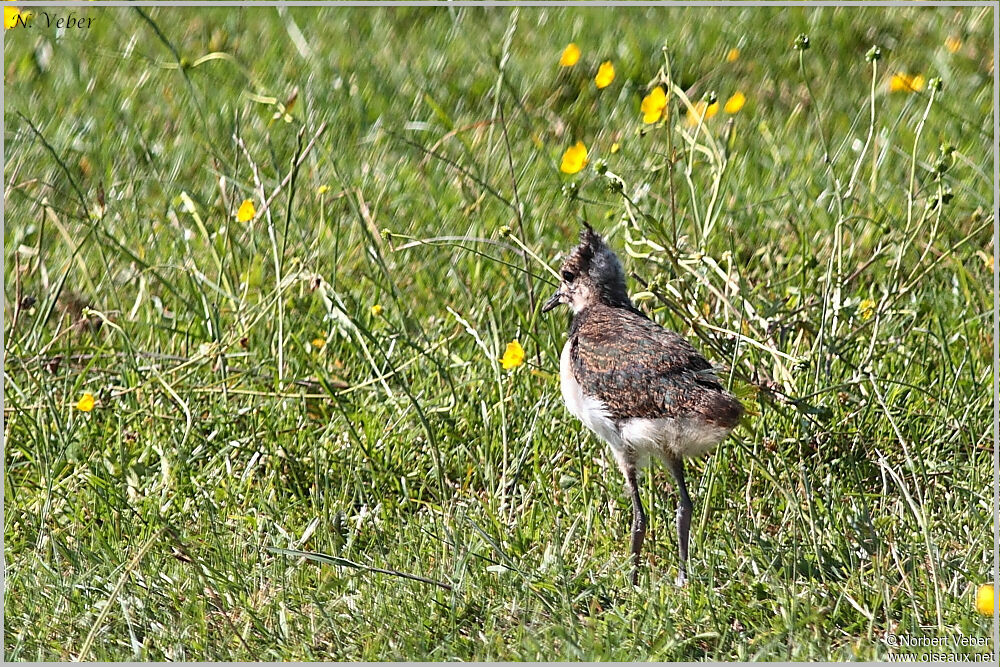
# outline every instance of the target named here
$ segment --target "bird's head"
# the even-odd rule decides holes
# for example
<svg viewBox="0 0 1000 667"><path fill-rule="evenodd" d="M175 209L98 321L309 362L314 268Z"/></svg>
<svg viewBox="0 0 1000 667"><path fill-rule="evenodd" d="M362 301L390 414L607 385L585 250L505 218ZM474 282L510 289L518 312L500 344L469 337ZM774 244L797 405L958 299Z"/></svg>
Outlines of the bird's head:
<svg viewBox="0 0 1000 667"><path fill-rule="evenodd" d="M617 256L589 224L585 223L580 235L580 243L572 251L562 265L560 272L561 279L559 289L543 306L543 312L548 312L562 303L568 304L573 312L577 313L591 305L602 303L608 306L634 309L626 290L624 270Z"/></svg>

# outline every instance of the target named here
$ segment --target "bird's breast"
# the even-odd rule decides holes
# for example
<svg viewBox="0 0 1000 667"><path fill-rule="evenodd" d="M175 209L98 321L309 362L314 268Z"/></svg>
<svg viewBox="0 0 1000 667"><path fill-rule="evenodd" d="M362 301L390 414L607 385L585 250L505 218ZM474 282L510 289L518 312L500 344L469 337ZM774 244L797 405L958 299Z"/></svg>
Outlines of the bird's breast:
<svg viewBox="0 0 1000 667"><path fill-rule="evenodd" d="M592 431L607 442L614 448L618 449L623 446L619 430L617 426L610 416L604 404L597 397L586 395L575 376L571 356L572 336L566 343L563 349L560 360L560 382L561 392L568 410Z"/></svg>

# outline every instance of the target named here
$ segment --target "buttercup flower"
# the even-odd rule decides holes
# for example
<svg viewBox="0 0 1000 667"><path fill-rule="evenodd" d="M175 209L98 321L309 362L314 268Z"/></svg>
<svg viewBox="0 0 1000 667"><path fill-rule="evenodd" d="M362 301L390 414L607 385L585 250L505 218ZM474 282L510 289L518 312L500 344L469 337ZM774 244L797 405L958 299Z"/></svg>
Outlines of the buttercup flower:
<svg viewBox="0 0 1000 667"><path fill-rule="evenodd" d="M370 311L371 315L377 317L383 312L383 307L379 304L375 304L371 306Z"/></svg>
<svg viewBox="0 0 1000 667"><path fill-rule="evenodd" d="M746 101L745 95L741 92L738 91L728 99L724 107L724 111L728 114L734 114L742 109Z"/></svg>
<svg viewBox="0 0 1000 667"><path fill-rule="evenodd" d="M94 409L95 403L95 397L90 393L84 393L76 404L76 408L83 412L88 412Z"/></svg>
<svg viewBox="0 0 1000 667"><path fill-rule="evenodd" d="M993 616L994 611L995 597L994 586L990 584L979 586L976 596L976 609L980 614Z"/></svg>
<svg viewBox="0 0 1000 667"><path fill-rule="evenodd" d="M30 17L30 12L23 12L18 8L16 7L4 6L4 18L5 30L10 29L18 25L19 21L18 22L19 17L23 21Z"/></svg>
<svg viewBox="0 0 1000 667"><path fill-rule="evenodd" d="M667 104L665 91L659 86L648 93L643 99L641 105L641 111L643 115L643 122L647 124L651 124L659 121L662 116Z"/></svg>
<svg viewBox="0 0 1000 667"><path fill-rule="evenodd" d="M597 74L595 77L595 83L598 89L603 89L612 83L615 77L615 69L612 62L609 60L601 64Z"/></svg>
<svg viewBox="0 0 1000 667"><path fill-rule="evenodd" d="M560 58L559 63L560 67L570 67L575 65L580 58L581 52L578 46L574 43L570 43L565 48Z"/></svg>
<svg viewBox="0 0 1000 667"><path fill-rule="evenodd" d="M252 201L246 198L241 204L237 212L236 217L237 221L242 223L253 220L256 214L256 210Z"/></svg>
<svg viewBox="0 0 1000 667"><path fill-rule="evenodd" d="M311 341L312 346L317 349L321 349L325 346L326 342L325 338L321 336L318 336Z"/></svg>
<svg viewBox="0 0 1000 667"><path fill-rule="evenodd" d="M875 309L875 301L869 298L863 300L859 305L859 315L862 320L868 320L874 315Z"/></svg>
<svg viewBox="0 0 1000 667"><path fill-rule="evenodd" d="M918 92L924 89L926 85L926 80L924 76L920 74L912 76L905 73L894 74L890 79L889 84L889 92Z"/></svg>
<svg viewBox="0 0 1000 667"><path fill-rule="evenodd" d="M715 102L711 104L704 100L700 100L693 104L694 110L688 110L686 117L689 126L695 126L703 119L708 119L714 116L718 111L719 107L719 103Z"/></svg>
<svg viewBox="0 0 1000 667"><path fill-rule="evenodd" d="M961 49L962 45L962 40L955 36L951 35L946 38L945 42L945 46L949 53L953 54L957 52Z"/></svg>
<svg viewBox="0 0 1000 667"><path fill-rule="evenodd" d="M510 370L523 364L524 358L524 350L518 341L515 340L507 344L505 352L500 361L504 370Z"/></svg>
<svg viewBox="0 0 1000 667"><path fill-rule="evenodd" d="M581 140L572 146L566 149L561 161L560 170L565 173L569 174L573 174L577 173L586 167L588 163L588 155L586 146Z"/></svg>
<svg viewBox="0 0 1000 667"><path fill-rule="evenodd" d="M730 63L734 62L739 59L741 53L739 48L731 48L728 52L726 57L726 61Z"/></svg>

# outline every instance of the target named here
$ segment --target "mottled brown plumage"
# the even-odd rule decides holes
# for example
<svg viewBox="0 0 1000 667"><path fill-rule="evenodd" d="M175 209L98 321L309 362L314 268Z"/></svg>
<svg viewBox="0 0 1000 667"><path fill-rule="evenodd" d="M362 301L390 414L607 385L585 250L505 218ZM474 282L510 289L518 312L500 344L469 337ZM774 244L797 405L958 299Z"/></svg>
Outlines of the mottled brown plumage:
<svg viewBox="0 0 1000 667"><path fill-rule="evenodd" d="M653 456L663 461L674 476L680 498L677 515L678 544L680 557L678 583L685 582L690 520L693 507L684 480L683 459L711 451L737 424L744 410L741 404L723 389L710 363L683 337L656 324L634 306L628 296L623 269L616 255L589 226L584 227L579 244L562 264L560 289L542 308L546 312L565 302L574 314L560 364L561 391L569 411L608 443L624 476L633 507L631 550L633 561L632 585L638 582L639 557L646 530L646 517L638 490L637 465Z"/></svg>
<svg viewBox="0 0 1000 667"><path fill-rule="evenodd" d="M736 425L743 411L740 403L724 392L710 364L681 336L628 309L609 307L599 302L574 316L570 331L571 353L574 374L586 394L597 397L606 407L612 419L619 421L631 418L674 418L699 414L708 422L731 428Z"/></svg>

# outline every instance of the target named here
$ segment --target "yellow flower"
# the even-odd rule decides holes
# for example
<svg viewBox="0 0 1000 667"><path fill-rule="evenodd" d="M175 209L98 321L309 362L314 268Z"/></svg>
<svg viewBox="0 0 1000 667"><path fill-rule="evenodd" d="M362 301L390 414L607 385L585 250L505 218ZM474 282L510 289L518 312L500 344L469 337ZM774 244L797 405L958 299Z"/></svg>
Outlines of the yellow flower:
<svg viewBox="0 0 1000 667"><path fill-rule="evenodd" d="M371 315L377 317L383 312L383 307L379 304L375 304L371 306L370 311Z"/></svg>
<svg viewBox="0 0 1000 667"><path fill-rule="evenodd" d="M995 598L994 586L990 584L979 586L976 596L976 609L980 614L992 616L994 612Z"/></svg>
<svg viewBox="0 0 1000 667"><path fill-rule="evenodd" d="M643 115L643 123L650 124L659 121L662 116L667 104L666 95L662 87L658 86L647 94L643 99L641 105L641 111Z"/></svg>
<svg viewBox="0 0 1000 667"><path fill-rule="evenodd" d="M256 215L256 210L252 201L246 198L241 204L236 215L237 222L247 222L253 220Z"/></svg>
<svg viewBox="0 0 1000 667"><path fill-rule="evenodd" d="M621 148L619 143L618 142L614 142L610 148L610 152L615 155L620 149Z"/></svg>
<svg viewBox="0 0 1000 667"><path fill-rule="evenodd" d="M602 63L595 78L595 83L598 89L603 89L612 83L615 77L615 69L612 62L610 60Z"/></svg>
<svg viewBox="0 0 1000 667"><path fill-rule="evenodd" d="M868 320L874 315L875 309L875 301L869 298L863 300L859 305L859 315L862 320Z"/></svg>
<svg viewBox="0 0 1000 667"><path fill-rule="evenodd" d="M745 104L746 98L742 92L738 91L728 99L724 107L724 111L728 114L734 114L741 110Z"/></svg>
<svg viewBox="0 0 1000 667"><path fill-rule="evenodd" d="M585 168L588 164L587 149L585 145L581 140L567 149L563 155L560 167L561 171L568 174L574 174Z"/></svg>
<svg viewBox="0 0 1000 667"><path fill-rule="evenodd" d="M908 92L917 92L923 90L926 84L925 77L920 74L912 76L905 73L894 74L890 79L889 86L890 92L897 92L901 91Z"/></svg>
<svg viewBox="0 0 1000 667"><path fill-rule="evenodd" d="M710 105L704 100L700 100L693 105L694 109L687 112L686 118L689 126L694 126L704 119L709 119L718 113L719 105L718 101Z"/></svg>
<svg viewBox="0 0 1000 667"><path fill-rule="evenodd" d="M523 349L517 339L507 344L505 352L503 356L500 360L504 370L509 370L517 367L523 364L525 354Z"/></svg>
<svg viewBox="0 0 1000 667"><path fill-rule="evenodd" d="M24 21L30 17L30 12L22 12L19 8L4 6L4 16L5 30L13 28L19 24L19 20Z"/></svg>
<svg viewBox="0 0 1000 667"><path fill-rule="evenodd" d="M318 195L322 195L329 191L330 189L329 185L323 184L318 187L316 191Z"/></svg>
<svg viewBox="0 0 1000 667"><path fill-rule="evenodd" d="M726 61L730 63L734 62L739 59L741 53L739 48L731 48L728 52L726 57Z"/></svg>
<svg viewBox="0 0 1000 667"><path fill-rule="evenodd" d="M570 67L575 65L580 58L581 52L578 46L574 43L569 43L562 53L558 64L562 67Z"/></svg>
<svg viewBox="0 0 1000 667"><path fill-rule="evenodd" d="M75 405L77 409L83 412L89 412L95 407L95 397L90 393L84 393Z"/></svg>
<svg viewBox="0 0 1000 667"><path fill-rule="evenodd" d="M325 346L326 342L325 338L321 336L318 336L311 341L312 346L317 349L321 349Z"/></svg>
<svg viewBox="0 0 1000 667"><path fill-rule="evenodd" d="M957 52L961 49L962 45L962 40L955 36L951 35L946 38L945 42L945 46L949 53L953 54Z"/></svg>

